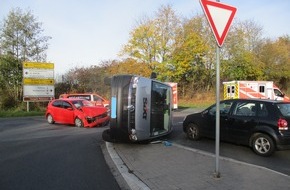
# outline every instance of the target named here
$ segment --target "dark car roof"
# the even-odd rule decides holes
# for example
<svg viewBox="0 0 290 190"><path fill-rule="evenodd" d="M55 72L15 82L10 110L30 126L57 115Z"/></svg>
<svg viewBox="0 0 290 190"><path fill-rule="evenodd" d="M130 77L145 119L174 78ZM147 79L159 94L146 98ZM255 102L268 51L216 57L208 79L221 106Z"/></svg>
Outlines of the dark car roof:
<svg viewBox="0 0 290 190"><path fill-rule="evenodd" d="M221 102L232 101L253 101L262 102L277 103L284 103L283 101L268 99L260 99L256 98L258 99L254 98L249 98L251 99L230 99L224 100Z"/></svg>

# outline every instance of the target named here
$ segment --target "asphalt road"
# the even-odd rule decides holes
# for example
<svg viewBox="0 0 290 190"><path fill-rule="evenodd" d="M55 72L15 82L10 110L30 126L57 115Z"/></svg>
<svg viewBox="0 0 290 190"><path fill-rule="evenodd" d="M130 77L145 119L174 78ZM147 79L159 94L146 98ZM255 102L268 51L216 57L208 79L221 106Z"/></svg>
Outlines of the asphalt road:
<svg viewBox="0 0 290 190"><path fill-rule="evenodd" d="M250 147L224 142L220 142L220 156L222 156L234 159L240 161L260 166L265 167L284 174L290 176L290 150L276 151L273 155L269 157L265 157L259 156L254 153ZM196 149L202 150L208 152L215 154L215 140L213 139L203 138L198 141L193 141L188 139L183 131L182 127L182 123L183 119L187 114L199 111L201 110L179 110L174 113L174 129L173 133L169 137L172 142L179 144Z"/></svg>
<svg viewBox="0 0 290 190"><path fill-rule="evenodd" d="M105 160L101 148L102 140L101 136L102 132L105 128L93 128L89 129L83 128L78 128L62 125L49 125L43 117L33 117L29 118L0 119L0 190L17 189L42 190L49 189L59 190L57 189L84 190L99 189L118 190L120 189Z"/></svg>
<svg viewBox="0 0 290 190"><path fill-rule="evenodd" d="M84 190L89 189L115 190L120 189L104 158L101 148L103 141L101 135L106 128L94 128L90 129L73 127L64 125L49 125L43 117L32 117L28 118L12 118L6 119L0 118L0 190L17 189L31 190L60 189L80 189ZM241 161L265 167L285 174L290 176L290 150L284 151L278 151L270 157L262 157L255 154L249 147L221 142L220 151L220 155ZM174 113L174 132L166 138L175 143L213 153L215 152L215 140L203 138L199 141L192 141L186 138L182 130L182 121L185 115L199 110L191 110L183 111L181 110Z"/></svg>

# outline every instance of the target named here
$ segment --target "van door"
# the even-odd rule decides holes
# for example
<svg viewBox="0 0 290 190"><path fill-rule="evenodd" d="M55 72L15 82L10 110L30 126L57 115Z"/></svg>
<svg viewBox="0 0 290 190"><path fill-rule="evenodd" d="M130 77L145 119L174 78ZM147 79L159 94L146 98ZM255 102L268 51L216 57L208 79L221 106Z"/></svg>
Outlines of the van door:
<svg viewBox="0 0 290 190"><path fill-rule="evenodd" d="M271 88L267 88L267 94L266 95L267 99L274 99L273 96L273 89Z"/></svg>
<svg viewBox="0 0 290 190"><path fill-rule="evenodd" d="M235 93L236 89L235 90L235 85L226 85L226 95L225 99L230 99L237 98L239 97L235 97Z"/></svg>
<svg viewBox="0 0 290 190"><path fill-rule="evenodd" d="M163 133L167 133L171 128L171 106L172 108L171 101L172 97L171 96L171 87L167 85L154 81L152 82L151 97L151 113L150 130L151 136L157 136Z"/></svg>

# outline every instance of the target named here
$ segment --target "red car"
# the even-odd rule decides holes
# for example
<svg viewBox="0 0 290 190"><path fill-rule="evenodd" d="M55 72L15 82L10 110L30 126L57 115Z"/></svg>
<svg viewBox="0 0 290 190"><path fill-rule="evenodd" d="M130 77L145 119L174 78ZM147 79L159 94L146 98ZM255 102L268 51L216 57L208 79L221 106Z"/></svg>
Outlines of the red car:
<svg viewBox="0 0 290 190"><path fill-rule="evenodd" d="M45 116L49 124L57 123L68 124L76 125L74 126L78 127L87 127L104 126L108 124L110 118L107 111L106 107L99 107L95 106L89 101L82 99L73 99L56 99L50 102L47 107L46 111Z"/></svg>

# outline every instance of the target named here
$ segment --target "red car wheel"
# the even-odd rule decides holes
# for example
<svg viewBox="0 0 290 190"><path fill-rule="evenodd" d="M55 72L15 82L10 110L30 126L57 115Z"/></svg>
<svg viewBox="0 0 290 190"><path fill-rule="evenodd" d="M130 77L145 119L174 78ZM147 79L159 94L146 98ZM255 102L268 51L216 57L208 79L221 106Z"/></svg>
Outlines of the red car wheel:
<svg viewBox="0 0 290 190"><path fill-rule="evenodd" d="M77 117L75 119L75 126L80 128L83 127L83 123L81 119Z"/></svg>

